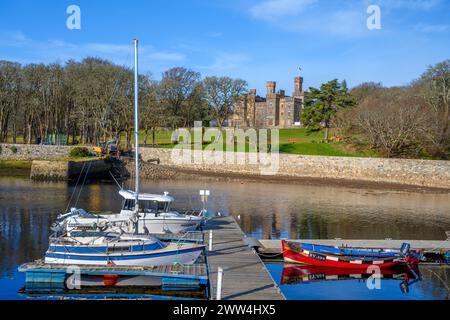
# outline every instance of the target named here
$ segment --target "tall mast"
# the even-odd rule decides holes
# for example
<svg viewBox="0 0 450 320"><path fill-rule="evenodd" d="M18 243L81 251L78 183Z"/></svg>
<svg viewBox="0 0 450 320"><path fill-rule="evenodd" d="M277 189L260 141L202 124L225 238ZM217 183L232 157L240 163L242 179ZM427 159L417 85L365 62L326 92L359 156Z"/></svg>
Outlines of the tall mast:
<svg viewBox="0 0 450 320"><path fill-rule="evenodd" d="M139 109L138 100L139 96L138 81L138 39L134 39L135 56L134 77L134 131L135 153L135 211L136 217L138 217L139 209Z"/></svg>

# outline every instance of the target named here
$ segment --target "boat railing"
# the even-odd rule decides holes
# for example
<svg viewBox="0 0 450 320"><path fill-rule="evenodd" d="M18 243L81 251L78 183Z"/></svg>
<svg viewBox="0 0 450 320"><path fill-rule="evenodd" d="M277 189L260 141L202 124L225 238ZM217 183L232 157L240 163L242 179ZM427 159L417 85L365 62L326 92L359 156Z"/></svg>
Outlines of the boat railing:
<svg viewBox="0 0 450 320"><path fill-rule="evenodd" d="M202 209L172 209L172 210L184 215L191 216L201 216L203 214L204 210Z"/></svg>

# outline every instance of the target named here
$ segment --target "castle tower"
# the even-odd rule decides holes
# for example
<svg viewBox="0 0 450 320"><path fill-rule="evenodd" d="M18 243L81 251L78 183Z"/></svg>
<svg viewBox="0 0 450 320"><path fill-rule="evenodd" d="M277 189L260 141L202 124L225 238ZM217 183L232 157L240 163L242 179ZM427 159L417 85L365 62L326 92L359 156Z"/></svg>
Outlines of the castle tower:
<svg viewBox="0 0 450 320"><path fill-rule="evenodd" d="M255 126L255 122L256 114L255 116L256 110L256 106L255 108L256 102L256 89L251 89L249 92L247 102L247 104L246 125L249 127L253 127Z"/></svg>
<svg viewBox="0 0 450 320"><path fill-rule="evenodd" d="M267 89L266 102L266 108L265 127L273 127L278 125L279 117L279 95L276 94L276 82L274 81L267 81L267 86L266 84Z"/></svg>
<svg viewBox="0 0 450 320"><path fill-rule="evenodd" d="M303 77L299 76L294 78L294 93L299 93L303 91Z"/></svg>
<svg viewBox="0 0 450 320"><path fill-rule="evenodd" d="M266 87L267 89L267 95L274 94L275 94L276 86L276 82L274 81L267 81Z"/></svg>

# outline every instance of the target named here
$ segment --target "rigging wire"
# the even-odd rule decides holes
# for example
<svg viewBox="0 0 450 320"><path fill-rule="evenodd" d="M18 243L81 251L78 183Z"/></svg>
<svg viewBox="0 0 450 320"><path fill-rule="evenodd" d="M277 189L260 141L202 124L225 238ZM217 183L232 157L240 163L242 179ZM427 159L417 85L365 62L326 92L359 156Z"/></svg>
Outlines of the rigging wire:
<svg viewBox="0 0 450 320"><path fill-rule="evenodd" d="M67 213L69 209L71 203L74 195L78 186L79 182L85 167L86 163L87 162L84 162L76 183L75 186L74 191L73 189L72 194L70 198L66 208L65 213Z"/></svg>
<svg viewBox="0 0 450 320"><path fill-rule="evenodd" d="M87 177L89 173L90 168L92 164L92 161L90 161L84 177L83 182L80 187L79 193L78 194L77 199L75 203L75 206L79 205L78 204L79 199L83 188L85 184Z"/></svg>

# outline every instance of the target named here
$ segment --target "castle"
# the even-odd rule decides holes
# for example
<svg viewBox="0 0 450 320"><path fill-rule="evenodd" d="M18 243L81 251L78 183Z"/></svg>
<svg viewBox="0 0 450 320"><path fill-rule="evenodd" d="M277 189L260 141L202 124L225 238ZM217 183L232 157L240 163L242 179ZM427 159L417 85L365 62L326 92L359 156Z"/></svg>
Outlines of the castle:
<svg viewBox="0 0 450 320"><path fill-rule="evenodd" d="M230 126L239 128L252 127L262 128L275 127L284 128L301 127L301 117L300 117L304 99L303 84L303 77L296 77L294 81L294 91L292 96L287 96L284 90L280 90L276 92L276 81L267 81L267 91L265 99L256 94L256 90L252 89L246 94L239 97L234 109L234 112L229 121Z"/></svg>

